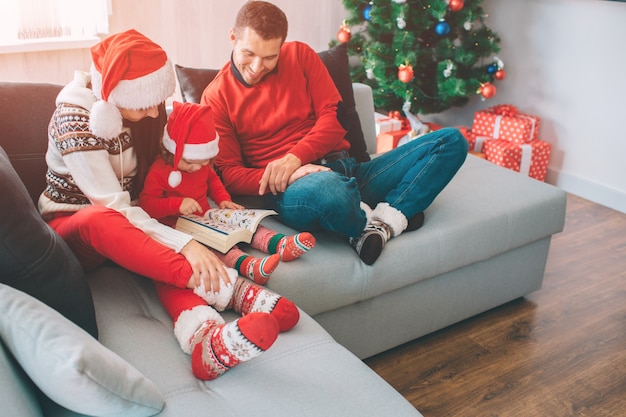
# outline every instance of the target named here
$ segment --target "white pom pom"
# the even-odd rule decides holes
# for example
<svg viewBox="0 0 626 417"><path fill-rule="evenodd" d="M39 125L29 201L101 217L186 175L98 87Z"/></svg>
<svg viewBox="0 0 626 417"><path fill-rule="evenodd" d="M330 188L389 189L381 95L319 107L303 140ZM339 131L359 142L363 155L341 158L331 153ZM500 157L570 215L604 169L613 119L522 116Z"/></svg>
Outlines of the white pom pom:
<svg viewBox="0 0 626 417"><path fill-rule="evenodd" d="M173 171L169 174L168 179L168 184L173 188L175 188L179 186L182 181L182 175L180 171Z"/></svg>
<svg viewBox="0 0 626 417"><path fill-rule="evenodd" d="M94 135L107 139L111 139L117 137L122 131L123 126L121 114L115 105L101 100L99 100L92 105L90 117L90 129Z"/></svg>

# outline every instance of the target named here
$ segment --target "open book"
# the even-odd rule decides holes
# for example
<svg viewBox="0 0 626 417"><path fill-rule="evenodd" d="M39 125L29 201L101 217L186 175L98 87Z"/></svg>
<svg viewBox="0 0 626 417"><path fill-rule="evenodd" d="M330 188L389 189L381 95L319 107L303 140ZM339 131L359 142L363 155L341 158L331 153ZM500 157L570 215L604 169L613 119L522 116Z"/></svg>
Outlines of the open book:
<svg viewBox="0 0 626 417"><path fill-rule="evenodd" d="M206 245L223 253L225 253L235 245L240 242L250 243L254 233L262 219L270 215L276 215L276 211L261 209L209 209L203 216L193 215L188 215L180 216L176 224L176 229L189 234L196 240Z"/></svg>

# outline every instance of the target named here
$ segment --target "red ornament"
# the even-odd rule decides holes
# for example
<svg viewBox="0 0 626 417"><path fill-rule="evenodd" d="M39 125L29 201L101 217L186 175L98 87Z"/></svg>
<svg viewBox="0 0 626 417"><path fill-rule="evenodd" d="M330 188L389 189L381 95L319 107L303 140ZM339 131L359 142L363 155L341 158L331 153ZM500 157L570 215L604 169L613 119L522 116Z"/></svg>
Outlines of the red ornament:
<svg viewBox="0 0 626 417"><path fill-rule="evenodd" d="M405 65L403 64L399 66L398 73L398 79L402 82L406 83L410 82L413 78L414 77L414 73L413 69L411 65Z"/></svg>
<svg viewBox="0 0 626 417"><path fill-rule="evenodd" d="M493 97L496 93L496 87L492 84L488 82L487 83L481 84L481 86L478 91L484 98L488 99Z"/></svg>
<svg viewBox="0 0 626 417"><path fill-rule="evenodd" d="M495 72L494 76L497 80L501 80L505 79L506 75L506 73L504 70L500 69Z"/></svg>
<svg viewBox="0 0 626 417"><path fill-rule="evenodd" d="M449 7L451 11L456 12L462 10L464 6L464 1L462 0L450 0L449 3Z"/></svg>
<svg viewBox="0 0 626 417"><path fill-rule="evenodd" d="M350 28L346 25L342 24L337 34L337 40L342 43L346 43L350 41L351 37L351 32Z"/></svg>

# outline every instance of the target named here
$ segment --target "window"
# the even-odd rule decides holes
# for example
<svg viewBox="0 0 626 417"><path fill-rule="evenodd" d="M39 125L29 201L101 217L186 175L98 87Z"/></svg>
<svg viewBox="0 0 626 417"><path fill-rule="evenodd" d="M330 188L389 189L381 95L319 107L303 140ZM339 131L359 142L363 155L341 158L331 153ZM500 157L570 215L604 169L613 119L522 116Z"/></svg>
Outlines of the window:
<svg viewBox="0 0 626 417"><path fill-rule="evenodd" d="M84 47L92 45L98 40L97 35L108 33L108 18L110 14L110 0L4 0L2 10L0 14L0 52L20 52L40 50L61 49L76 47Z"/></svg>

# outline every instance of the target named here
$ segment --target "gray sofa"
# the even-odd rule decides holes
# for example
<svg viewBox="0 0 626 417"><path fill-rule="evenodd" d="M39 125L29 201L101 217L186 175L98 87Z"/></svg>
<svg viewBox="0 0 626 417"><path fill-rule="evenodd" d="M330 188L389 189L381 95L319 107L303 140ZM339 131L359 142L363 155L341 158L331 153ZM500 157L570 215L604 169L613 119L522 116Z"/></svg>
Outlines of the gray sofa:
<svg viewBox="0 0 626 417"><path fill-rule="evenodd" d="M279 265L267 286L295 301L302 310L300 323L291 331L280 335L275 345L263 355L234 369L214 381L200 382L191 374L189 357L180 350L173 336L171 320L159 304L150 281L110 264L88 274L98 324L100 345L92 345L87 335L44 305L5 286L0 286L0 333L0 401L11 416L75 416L68 408L95 415L226 416L418 416L422 415L360 360L540 289L551 237L563 229L566 194L559 189L470 156L455 178L427 210L424 227L391 240L374 266L365 266L342 238L326 233L316 233L318 243L312 252L294 262ZM42 191L45 171L46 127L60 86L45 84L0 83L0 142L33 199ZM48 369L37 369L25 352L41 344L44 351L52 350L61 343L50 343L49 333L58 338L60 333L96 352L72 381L66 372L47 376ZM373 148L373 106L369 86L354 85L357 109L368 149ZM90 372L95 365L115 387L91 400L94 388L83 380L98 381ZM88 411L101 400L118 407ZM265 220L269 226L289 233L289 229L272 219ZM48 360L62 363L67 360L59 355ZM40 321L26 328L21 320ZM121 369L120 377L105 374ZM17 128L28 119L28 129ZM27 333L30 339L20 340Z"/></svg>

